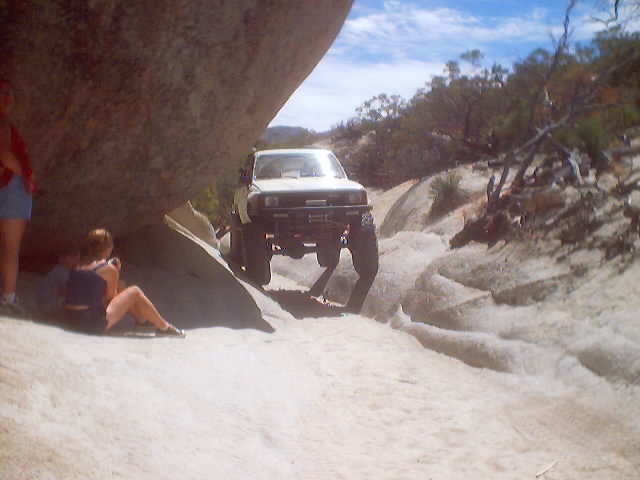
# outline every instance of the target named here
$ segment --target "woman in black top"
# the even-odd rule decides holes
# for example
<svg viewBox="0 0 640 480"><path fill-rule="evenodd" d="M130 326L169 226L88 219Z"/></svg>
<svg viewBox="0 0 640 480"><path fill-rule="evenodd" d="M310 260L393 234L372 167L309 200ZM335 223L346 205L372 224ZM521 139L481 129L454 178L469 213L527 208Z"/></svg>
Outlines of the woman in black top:
<svg viewBox="0 0 640 480"><path fill-rule="evenodd" d="M120 289L119 275L121 267L120 259L114 258L108 260L113 250L113 241L109 232L104 229L97 229L90 232L87 239L86 256L79 266L70 273L65 304L71 326L81 331L92 333L101 333L110 329L122 319L126 313L131 314L138 322L151 324L158 329L158 334L185 336L184 331L172 325L164 319L139 287L133 286Z"/></svg>

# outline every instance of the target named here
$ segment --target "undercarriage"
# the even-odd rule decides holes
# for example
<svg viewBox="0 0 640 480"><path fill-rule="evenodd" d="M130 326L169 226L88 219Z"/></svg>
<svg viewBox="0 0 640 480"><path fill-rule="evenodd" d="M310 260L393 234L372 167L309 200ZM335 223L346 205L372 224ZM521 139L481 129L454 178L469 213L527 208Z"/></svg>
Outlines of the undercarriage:
<svg viewBox="0 0 640 480"><path fill-rule="evenodd" d="M232 215L230 256L233 261L244 269L250 280L260 285L267 285L271 279L270 259L275 255L287 256L298 260L308 254L315 254L319 265L326 268L308 292L312 296L320 296L324 291L339 262L341 249L346 247L350 250L354 268L358 274L359 278L349 298L346 309L351 312L359 312L378 271L378 245L372 216L365 212L358 221L350 224L341 224L305 225L271 223L266 226L257 222L241 224L237 215Z"/></svg>

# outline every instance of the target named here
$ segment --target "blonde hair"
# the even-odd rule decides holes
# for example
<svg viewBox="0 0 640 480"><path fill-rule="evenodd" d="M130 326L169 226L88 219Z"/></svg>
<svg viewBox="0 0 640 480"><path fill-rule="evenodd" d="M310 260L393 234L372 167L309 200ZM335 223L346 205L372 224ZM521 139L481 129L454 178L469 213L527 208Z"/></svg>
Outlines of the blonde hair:
<svg viewBox="0 0 640 480"><path fill-rule="evenodd" d="M93 229L88 235L85 248L87 257L96 260L108 249L113 247L113 237L105 228Z"/></svg>

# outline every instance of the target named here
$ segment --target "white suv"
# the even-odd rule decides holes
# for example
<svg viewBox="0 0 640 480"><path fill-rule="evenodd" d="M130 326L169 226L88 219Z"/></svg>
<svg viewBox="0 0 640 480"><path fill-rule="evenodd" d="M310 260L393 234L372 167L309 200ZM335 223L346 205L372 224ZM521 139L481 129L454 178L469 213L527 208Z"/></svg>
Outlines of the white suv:
<svg viewBox="0 0 640 480"><path fill-rule="evenodd" d="M378 248L373 219L365 188L358 183L348 179L339 161L331 151L320 149L281 149L259 151L249 157L241 172L240 183L235 193L231 217L231 259L244 267L249 278L259 284L266 285L271 280L270 261L272 255L284 255L299 258L308 253L316 253L318 262L323 267L335 267L339 260L341 247L350 248L354 266L360 276L375 277L378 269Z"/></svg>

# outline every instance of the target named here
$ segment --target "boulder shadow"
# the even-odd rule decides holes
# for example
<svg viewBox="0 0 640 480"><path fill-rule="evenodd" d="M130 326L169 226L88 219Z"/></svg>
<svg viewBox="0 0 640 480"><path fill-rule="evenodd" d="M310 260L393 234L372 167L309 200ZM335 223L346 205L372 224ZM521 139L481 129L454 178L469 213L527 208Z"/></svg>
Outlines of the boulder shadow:
<svg viewBox="0 0 640 480"><path fill-rule="evenodd" d="M114 254L122 259L123 265L121 277L127 285L138 285L154 304L163 317L180 328L187 329L218 327L237 329L252 329L268 333L275 332L274 328L263 318L262 312L249 292L236 278L221 258L220 253L192 235L170 219L165 222L158 222L122 238L116 238ZM67 329L65 317L40 314L36 305L36 292L44 277L42 268L20 273L18 289L22 304L27 308L27 315L21 320L32 321ZM134 320L128 315L107 334L118 336L132 330ZM129 338L152 338L154 337L127 337Z"/></svg>
<svg viewBox="0 0 640 480"><path fill-rule="evenodd" d="M247 277L245 271L231 259L229 255L221 254L223 258L234 275L251 284L277 303L285 310L298 319L302 319L307 317L311 318L344 316L347 312L346 307L329 302L324 302L318 298L313 296L309 291L291 290L279 289L281 290L272 290L266 289L262 286L255 283Z"/></svg>
<svg viewBox="0 0 640 480"><path fill-rule="evenodd" d="M278 303L282 308L290 313L297 319L309 318L332 317L339 317L344 316L348 313L346 307L328 302L324 302L306 292L297 290L271 290L264 293Z"/></svg>
<svg viewBox="0 0 640 480"><path fill-rule="evenodd" d="M162 270L141 269L131 266L125 277L127 283L138 285L154 303L161 314L170 322L181 328L188 329L210 327L223 327L237 329L254 329L270 333L274 331L270 324L263 319L261 311L251 296L229 272L227 281L204 280L194 276L170 274Z"/></svg>
<svg viewBox="0 0 640 480"><path fill-rule="evenodd" d="M237 329L253 329L270 333L275 330L263 317L260 309L251 295L234 276L217 250L198 239L169 219L159 222L116 241L114 253L123 259L122 279L129 284L140 286L166 319L177 326L186 329L213 327L223 327Z"/></svg>

